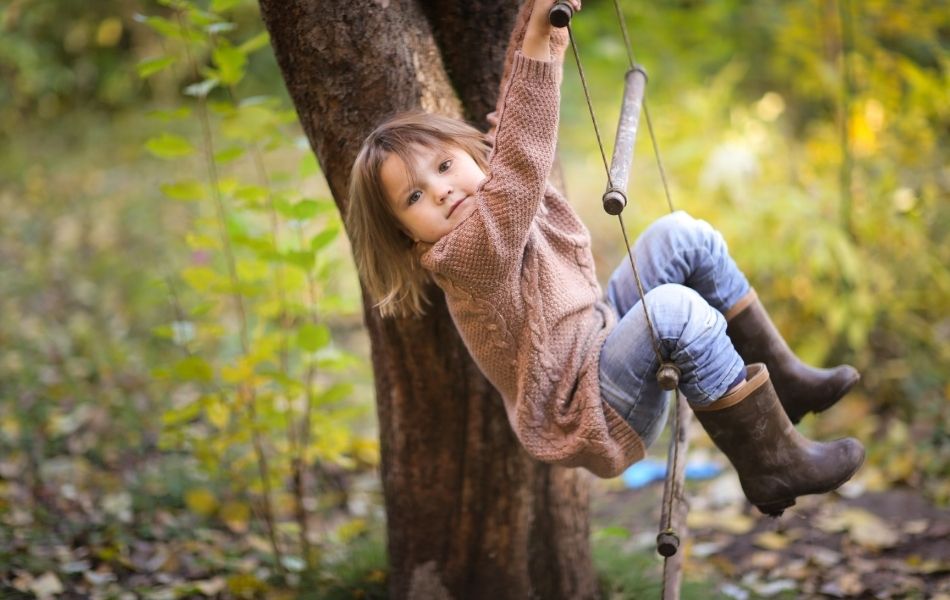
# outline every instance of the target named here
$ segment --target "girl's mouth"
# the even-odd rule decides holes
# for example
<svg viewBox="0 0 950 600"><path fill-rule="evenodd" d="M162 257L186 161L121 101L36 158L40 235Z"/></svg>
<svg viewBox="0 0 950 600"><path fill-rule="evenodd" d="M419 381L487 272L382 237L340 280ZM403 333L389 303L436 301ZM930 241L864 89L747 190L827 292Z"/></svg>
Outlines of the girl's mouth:
<svg viewBox="0 0 950 600"><path fill-rule="evenodd" d="M452 205L447 216L447 218L452 216L458 206L459 206L468 199L468 196L467 196L460 199L453 204Z"/></svg>

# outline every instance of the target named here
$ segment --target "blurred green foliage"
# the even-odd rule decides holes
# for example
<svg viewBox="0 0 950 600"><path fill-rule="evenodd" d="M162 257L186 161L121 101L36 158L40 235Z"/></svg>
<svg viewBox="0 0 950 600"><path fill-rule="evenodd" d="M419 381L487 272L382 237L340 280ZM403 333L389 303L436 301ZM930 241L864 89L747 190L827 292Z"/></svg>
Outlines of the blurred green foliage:
<svg viewBox="0 0 950 600"><path fill-rule="evenodd" d="M314 527L310 560L333 570L340 547L358 548L377 525L378 490L353 485L352 472L371 472L379 453L372 436L372 400L356 278L333 206L291 110L254 2L248 0L176 1L105 0L81 5L44 0L12 0L0 5L0 408L0 561L36 573L58 568L53 546L91 545L102 564L120 570L133 560L136 538L188 537L195 526L214 526L236 535L268 570L276 568L265 534L267 497L290 580L300 576L300 508ZM668 3L623 2L635 56L649 72L648 103L674 204L716 224L796 351L816 365L852 361L864 374L854 402L821 420L850 429L871 445L868 468L881 487L906 482L943 504L950 500L950 215L947 134L950 129L950 6L945 0L901 2L682 0ZM567 64L561 138L568 193L592 229L600 276L604 278L624 252L615 221L600 213L602 167L575 68ZM611 139L628 60L611 2L591 0L574 24L602 132ZM667 209L645 124L642 120L625 220L637 232ZM381 589L384 575L369 567L333 588ZM260 585L252 568L231 583L238 590ZM239 571L228 556L206 568ZM298 485L302 467L311 477L302 496Z"/></svg>
<svg viewBox="0 0 950 600"><path fill-rule="evenodd" d="M168 129L143 144L156 158L196 166L195 172L179 171L159 188L169 200L194 203L193 222L183 239L191 255L167 281L176 319L153 330L182 349L180 359L154 371L157 376L176 382L177 400L165 411L162 449L190 453L210 486L196 488L186 500L193 511L245 527L253 508L270 540L279 572L285 560L300 561L310 571L318 565L317 539L311 529L312 473L328 468L373 467L377 454L375 438L359 434L356 422L368 404L351 400L358 382L367 380L365 365L335 342L331 327L361 315L358 292L352 280L338 277L348 266L345 249L337 244L342 225L332 199L307 197L305 177L317 174L314 158L296 147L295 113L285 108L279 98L259 95L244 97L242 85L252 54L269 47L266 32L246 33L228 16L240 2L217 0L206 8L187 0L164 0L172 15L138 17L164 40L165 53L138 63L140 76L151 78L177 66L196 77L185 85L179 108L159 114ZM281 539L281 533L296 533L296 543ZM283 557L280 547L295 548Z"/></svg>
<svg viewBox="0 0 950 600"><path fill-rule="evenodd" d="M865 3L792 1L748 3L725 0L715 2L627 3L626 18L634 56L648 71L647 100L674 206L708 220L724 233L732 252L797 352L815 365L851 362L862 372L862 409L885 419L864 418L876 427L852 430L878 439L894 417L905 422L916 435L907 443L918 472L887 478L922 486L943 503L950 499L950 315L950 216L947 133L950 129L950 10L947 2ZM575 67L567 65L561 143L570 194L594 232L601 273L608 273L623 256L621 237L615 223L599 212L600 183L588 183L604 171ZM593 108L610 150L628 59L612 3L589 3L575 27L593 98ZM642 117L625 218L638 230L668 210L645 121Z"/></svg>

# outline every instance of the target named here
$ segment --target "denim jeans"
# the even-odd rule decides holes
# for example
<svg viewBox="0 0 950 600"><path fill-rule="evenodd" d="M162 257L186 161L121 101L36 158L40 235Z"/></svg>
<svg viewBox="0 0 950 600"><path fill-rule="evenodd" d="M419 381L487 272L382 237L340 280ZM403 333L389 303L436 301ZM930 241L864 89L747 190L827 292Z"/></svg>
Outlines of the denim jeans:
<svg viewBox="0 0 950 600"><path fill-rule="evenodd" d="M724 314L751 289L748 282L731 257L720 233L707 223L679 211L656 220L637 240L633 251L646 297L646 304L657 333L661 355L681 370L679 389L691 404L704 405L718 400L741 374L744 364L727 335ZM656 381L656 372L659 366L629 258L625 257L610 278L607 291L608 301L617 314L619 322L609 335L600 353L600 385L602 398L626 420L649 447L657 438L665 423L670 404L668 396Z"/></svg>

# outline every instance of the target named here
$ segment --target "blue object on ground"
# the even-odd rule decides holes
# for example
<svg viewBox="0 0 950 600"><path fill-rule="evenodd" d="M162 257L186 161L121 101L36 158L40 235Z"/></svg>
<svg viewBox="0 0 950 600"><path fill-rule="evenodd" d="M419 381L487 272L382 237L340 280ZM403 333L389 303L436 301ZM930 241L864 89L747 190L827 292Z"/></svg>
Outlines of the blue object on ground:
<svg viewBox="0 0 950 600"><path fill-rule="evenodd" d="M655 481L663 480L666 476L666 462L651 458L645 458L626 469L621 476L623 483L627 489L636 489L644 487ZM719 474L723 470L720 466L712 462L699 460L690 460L686 466L685 473L686 479L696 480L709 479Z"/></svg>

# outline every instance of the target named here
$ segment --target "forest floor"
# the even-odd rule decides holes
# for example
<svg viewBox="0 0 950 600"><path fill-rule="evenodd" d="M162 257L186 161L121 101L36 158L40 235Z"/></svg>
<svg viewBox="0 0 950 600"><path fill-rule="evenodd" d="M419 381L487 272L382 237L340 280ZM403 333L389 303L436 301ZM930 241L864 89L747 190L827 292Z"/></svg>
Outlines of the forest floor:
<svg viewBox="0 0 950 600"><path fill-rule="evenodd" d="M718 597L743 600L753 598L905 598L950 599L950 510L934 507L919 491L907 487L868 492L859 480L842 488L841 493L804 497L777 519L763 516L743 498L736 475L729 469L714 479L687 483L687 495L690 506L686 550L684 597L710 598L709 581L718 581ZM662 498L662 480L638 489L625 489L619 480L595 480L592 495L592 519L594 532L613 532L619 550L630 553L651 551L656 541ZM653 578L658 580L662 561L654 551ZM610 598L645 597L628 590Z"/></svg>

